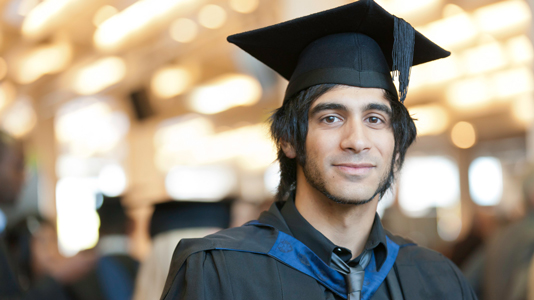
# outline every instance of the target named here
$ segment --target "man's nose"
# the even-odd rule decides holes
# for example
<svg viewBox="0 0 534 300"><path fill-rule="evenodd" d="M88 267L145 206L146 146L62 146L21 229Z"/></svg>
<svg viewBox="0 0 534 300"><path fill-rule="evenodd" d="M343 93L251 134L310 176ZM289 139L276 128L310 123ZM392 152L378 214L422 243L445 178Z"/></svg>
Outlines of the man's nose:
<svg viewBox="0 0 534 300"><path fill-rule="evenodd" d="M358 153L366 151L371 148L371 144L368 135L370 134L365 125L362 121L356 120L355 121L348 123L344 130L343 135L340 146L344 151L349 151L354 153Z"/></svg>

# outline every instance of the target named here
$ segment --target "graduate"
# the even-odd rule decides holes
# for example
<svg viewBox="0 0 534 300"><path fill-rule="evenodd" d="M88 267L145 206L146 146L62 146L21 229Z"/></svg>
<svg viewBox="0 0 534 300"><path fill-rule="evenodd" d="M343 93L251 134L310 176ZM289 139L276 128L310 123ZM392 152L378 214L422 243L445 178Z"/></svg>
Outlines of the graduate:
<svg viewBox="0 0 534 300"><path fill-rule="evenodd" d="M278 148L281 179L275 203L255 221L199 239L182 240L175 251L162 299L169 300L194 300L343 299L357 300L364 299L476 299L474 293L456 266L441 254L394 235L383 228L376 212L378 202L391 185L402 166L406 151L416 137L415 125L403 103L406 97L411 66L446 57L451 54L423 36L405 21L392 15L371 0L362 0L347 5L267 27L231 36L227 39L273 69L289 81L283 104L271 117L271 134ZM392 74L399 78L399 92L393 83Z"/></svg>

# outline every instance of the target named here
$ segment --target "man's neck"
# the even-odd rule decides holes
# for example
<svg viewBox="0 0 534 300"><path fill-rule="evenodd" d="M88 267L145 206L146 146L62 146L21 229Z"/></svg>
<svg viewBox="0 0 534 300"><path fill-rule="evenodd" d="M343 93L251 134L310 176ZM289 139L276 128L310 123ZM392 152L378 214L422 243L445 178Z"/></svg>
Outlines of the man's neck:
<svg viewBox="0 0 534 300"><path fill-rule="evenodd" d="M362 253L372 228L376 211L377 199L374 199L368 203L360 205L346 204L337 203L327 197L323 194L316 190L312 191L305 189L300 189L297 187L295 198L295 204L298 211L311 225L325 236L336 245L349 249L352 253L354 258Z"/></svg>

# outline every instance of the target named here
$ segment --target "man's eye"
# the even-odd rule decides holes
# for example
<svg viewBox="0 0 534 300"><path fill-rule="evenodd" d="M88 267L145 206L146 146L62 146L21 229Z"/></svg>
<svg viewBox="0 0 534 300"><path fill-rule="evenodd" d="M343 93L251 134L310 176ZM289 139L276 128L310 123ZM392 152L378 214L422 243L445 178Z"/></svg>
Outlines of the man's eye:
<svg viewBox="0 0 534 300"><path fill-rule="evenodd" d="M338 117L334 116L328 116L323 119L323 121L326 123L334 123L340 120Z"/></svg>
<svg viewBox="0 0 534 300"><path fill-rule="evenodd" d="M378 124L382 122L383 124L383 122L380 118L376 117L372 116L374 117L370 117L369 116L368 121L373 124Z"/></svg>

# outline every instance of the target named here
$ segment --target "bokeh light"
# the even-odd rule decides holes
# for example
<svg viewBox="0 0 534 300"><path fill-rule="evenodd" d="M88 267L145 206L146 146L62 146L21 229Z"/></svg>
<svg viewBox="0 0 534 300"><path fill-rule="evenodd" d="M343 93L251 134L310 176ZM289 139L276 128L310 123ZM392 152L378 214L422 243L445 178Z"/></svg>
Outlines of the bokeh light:
<svg viewBox="0 0 534 300"><path fill-rule="evenodd" d="M503 180L502 167L499 159L492 157L477 157L471 164L469 168L469 189L472 200L477 204L483 206L497 205L501 199L503 191Z"/></svg>
<svg viewBox="0 0 534 300"><path fill-rule="evenodd" d="M202 7L199 12L198 17L199 23L203 26L210 29L216 29L222 27L226 21L227 17L226 11L221 7L213 4L209 4Z"/></svg>
<svg viewBox="0 0 534 300"><path fill-rule="evenodd" d="M182 43L188 43L193 41L197 37L198 33L198 24L193 21L189 19L185 18L180 18L171 23L169 30L171 37L175 40Z"/></svg>
<svg viewBox="0 0 534 300"><path fill-rule="evenodd" d="M462 121L455 124L451 132L451 139L454 145L459 148L463 149L467 149L472 147L476 142L476 131L471 123Z"/></svg>
<svg viewBox="0 0 534 300"><path fill-rule="evenodd" d="M258 0L230 0L230 7L234 10L240 13L244 13L245 14L253 12L258 8L260 1Z"/></svg>
<svg viewBox="0 0 534 300"><path fill-rule="evenodd" d="M399 186L399 203L403 212L409 216L414 217L422 217L428 214L432 207L450 207L456 205L460 199L460 192L458 168L455 162L448 158L439 156L430 156L426 157L407 157L400 175Z"/></svg>

